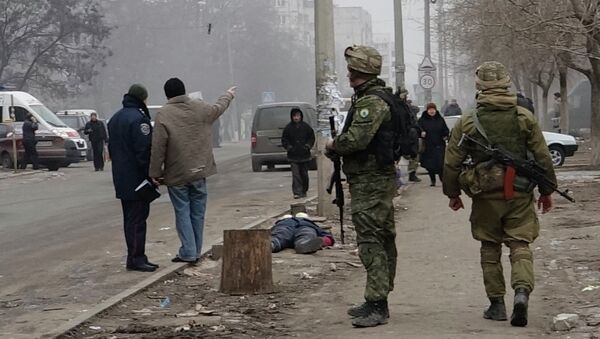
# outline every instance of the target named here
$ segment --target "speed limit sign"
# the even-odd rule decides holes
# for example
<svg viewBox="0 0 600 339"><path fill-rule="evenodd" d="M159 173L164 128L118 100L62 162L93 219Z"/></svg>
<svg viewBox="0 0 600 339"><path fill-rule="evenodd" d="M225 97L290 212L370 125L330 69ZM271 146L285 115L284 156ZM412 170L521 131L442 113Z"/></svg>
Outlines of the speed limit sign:
<svg viewBox="0 0 600 339"><path fill-rule="evenodd" d="M420 80L420 84L422 88L427 89L432 89L435 85L435 79L432 75L426 74L425 74L421 76Z"/></svg>

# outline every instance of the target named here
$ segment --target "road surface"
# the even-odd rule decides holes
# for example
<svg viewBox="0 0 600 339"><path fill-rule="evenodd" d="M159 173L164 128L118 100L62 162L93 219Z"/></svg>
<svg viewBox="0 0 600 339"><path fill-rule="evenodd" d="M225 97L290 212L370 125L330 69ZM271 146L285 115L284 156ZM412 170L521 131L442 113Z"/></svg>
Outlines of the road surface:
<svg viewBox="0 0 600 339"><path fill-rule="evenodd" d="M92 306L116 294L147 277L148 273L128 272L124 269L125 251L120 203L114 197L110 167L104 172L94 172L90 163L75 164L57 173L45 172L29 176L0 180L0 338L31 338L46 332L84 312ZM221 237L223 229L240 227L289 205L293 200L291 192L291 175L288 169L282 168L270 172L252 173L248 150L250 145L227 145L214 151L220 174L208 179L209 198L205 234L205 245ZM166 267L178 249L179 243L175 232L173 212L167 193L152 205L148 224L147 253L151 261Z"/></svg>

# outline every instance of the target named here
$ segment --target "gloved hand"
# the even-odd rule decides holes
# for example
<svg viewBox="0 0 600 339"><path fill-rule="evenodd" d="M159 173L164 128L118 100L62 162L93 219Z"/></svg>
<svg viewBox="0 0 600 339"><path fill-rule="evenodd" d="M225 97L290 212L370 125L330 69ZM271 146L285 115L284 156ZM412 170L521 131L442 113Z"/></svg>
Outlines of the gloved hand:
<svg viewBox="0 0 600 339"><path fill-rule="evenodd" d="M552 210L553 208L553 200L551 195L543 195L539 197L538 202L538 209L542 209L542 213L544 214Z"/></svg>
<svg viewBox="0 0 600 339"><path fill-rule="evenodd" d="M462 208L464 209L464 205L461 198L459 197L453 197L455 198L450 198L449 203L449 207L454 211L456 211Z"/></svg>

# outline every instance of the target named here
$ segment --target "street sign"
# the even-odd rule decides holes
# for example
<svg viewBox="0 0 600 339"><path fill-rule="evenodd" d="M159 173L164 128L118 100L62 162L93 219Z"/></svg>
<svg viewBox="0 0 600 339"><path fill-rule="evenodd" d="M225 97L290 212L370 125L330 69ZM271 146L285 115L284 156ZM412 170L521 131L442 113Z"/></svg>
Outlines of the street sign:
<svg viewBox="0 0 600 339"><path fill-rule="evenodd" d="M423 60L419 66L418 71L421 72L430 72L436 70L436 68L435 66L429 57L425 56Z"/></svg>
<svg viewBox="0 0 600 339"><path fill-rule="evenodd" d="M422 88L427 89L432 89L435 85L435 78L431 75L429 74L425 74L420 77L420 84Z"/></svg>
<svg viewBox="0 0 600 339"><path fill-rule="evenodd" d="M263 92L262 95L262 102L263 104L270 103L274 103L275 101L275 93L273 92Z"/></svg>

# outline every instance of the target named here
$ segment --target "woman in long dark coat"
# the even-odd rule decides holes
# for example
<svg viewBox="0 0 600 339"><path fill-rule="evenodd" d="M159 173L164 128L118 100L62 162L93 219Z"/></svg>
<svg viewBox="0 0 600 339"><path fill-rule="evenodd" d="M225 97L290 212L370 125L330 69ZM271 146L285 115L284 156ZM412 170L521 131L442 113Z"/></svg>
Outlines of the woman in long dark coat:
<svg viewBox="0 0 600 339"><path fill-rule="evenodd" d="M418 122L420 128L424 146L424 150L420 157L421 166L428 170L431 181L431 186L435 186L436 182L436 174L442 180L443 167L446 142L449 134L449 130L443 117L442 117L434 103L429 103Z"/></svg>

